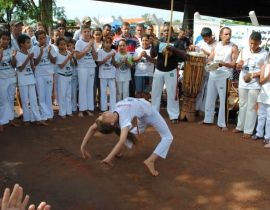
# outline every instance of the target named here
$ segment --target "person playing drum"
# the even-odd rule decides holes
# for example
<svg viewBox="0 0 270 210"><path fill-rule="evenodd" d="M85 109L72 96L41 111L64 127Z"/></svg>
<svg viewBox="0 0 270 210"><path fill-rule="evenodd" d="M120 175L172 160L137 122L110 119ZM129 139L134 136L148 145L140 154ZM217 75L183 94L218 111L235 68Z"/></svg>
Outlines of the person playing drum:
<svg viewBox="0 0 270 210"><path fill-rule="evenodd" d="M213 36L212 31L210 28L206 27L203 27L201 31L202 40L194 47L196 47L196 51L205 55L208 57L210 54L213 48L216 46L217 42ZM196 101L196 111L199 111L204 112L205 110L205 103L206 99L207 85L209 77L209 72L205 71L203 78L201 89L197 96Z"/></svg>

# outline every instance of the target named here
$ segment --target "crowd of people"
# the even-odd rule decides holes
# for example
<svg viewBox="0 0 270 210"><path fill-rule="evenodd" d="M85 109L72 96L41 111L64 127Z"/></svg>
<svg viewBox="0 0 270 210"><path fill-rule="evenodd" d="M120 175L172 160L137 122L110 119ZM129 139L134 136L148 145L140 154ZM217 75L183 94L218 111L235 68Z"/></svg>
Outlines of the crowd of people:
<svg viewBox="0 0 270 210"><path fill-rule="evenodd" d="M29 125L34 122L40 125L47 125L48 121L53 119L54 115L53 105L59 105L58 115L62 118L70 117L77 113L80 118L86 115L92 116L97 108L102 112L115 110L117 102L130 96L149 100L159 112L162 94L165 84L167 99L167 112L172 123L178 123L180 110L177 94L178 80L178 63L186 60L186 51L193 50L205 54L207 61L216 61L219 66L215 71L205 72L202 87L196 102L196 109L204 112L203 124L213 124L216 111L216 99L219 98L219 108L217 120L217 125L224 131L228 130L227 126L228 112L227 106L229 89L233 71L237 70L241 72L239 79L239 112L237 126L233 132L243 132L243 138L264 139L265 147L270 147L269 120L269 97L268 52L260 47L262 38L260 32L253 32L246 47L240 51L235 43L231 43L231 28L223 27L220 31L220 40L216 42L210 28L203 28L201 32L201 40L192 45L192 41L185 35L185 31L180 28L177 37L173 33L169 34L170 26L165 23L162 29L162 37L158 37L154 34L153 25L136 24L135 35L131 34L129 23L123 22L120 28L113 33L111 25L106 23L102 28L91 28L91 18L87 16L82 19L82 25L74 34L67 31L65 19L61 19L49 37L42 22L37 22L36 27L26 26L20 21L14 20L10 22L10 30L2 30L0 37L0 82L0 130L4 131L4 124L19 125L14 119L16 114L14 110L14 98L21 105L24 125ZM257 123L257 132L253 134Z"/></svg>

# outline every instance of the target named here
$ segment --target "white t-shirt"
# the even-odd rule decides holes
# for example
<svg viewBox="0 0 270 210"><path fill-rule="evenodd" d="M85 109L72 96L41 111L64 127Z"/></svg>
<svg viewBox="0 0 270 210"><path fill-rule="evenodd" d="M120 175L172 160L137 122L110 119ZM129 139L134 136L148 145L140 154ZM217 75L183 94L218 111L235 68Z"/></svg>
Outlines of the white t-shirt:
<svg viewBox="0 0 270 210"><path fill-rule="evenodd" d="M48 51L49 45L48 45L43 49L43 53L41 58L40 61L36 67L35 74L37 76L52 75L54 72L54 64L52 64L49 58L48 53L49 53ZM39 57L40 53L40 47L37 45L33 47L34 59L36 59ZM51 46L51 50L50 52L52 56L52 57L56 58L57 54L54 48L54 47Z"/></svg>
<svg viewBox="0 0 270 210"><path fill-rule="evenodd" d="M262 85L260 92L258 96L257 102L258 102L270 105L270 81L268 80L267 82ZM270 64L267 64L265 68L264 77L265 75L265 77L269 75L270 71Z"/></svg>
<svg viewBox="0 0 270 210"><path fill-rule="evenodd" d="M142 57L137 63L136 65L135 76L148 76L153 77L154 69L154 64L147 60L146 58ZM144 49L141 47L140 47L135 50L134 58L135 57L139 57L141 53L141 52L145 51L148 56L150 56L150 48L148 49Z"/></svg>
<svg viewBox="0 0 270 210"><path fill-rule="evenodd" d="M134 98L128 97L123 100L118 102L114 111L118 113L119 117L119 125L121 129L126 127L131 128L132 126L132 120L136 117L139 119L145 117L145 116L149 116L152 112L152 107L150 103L144 99L140 98Z"/></svg>
<svg viewBox="0 0 270 210"><path fill-rule="evenodd" d="M78 67L96 67L96 64L94 59L93 58L91 51L91 48L90 51L84 56L80 59L77 60L78 64ZM75 51L81 52L87 47L88 43L89 42L85 42L85 41L81 39L77 41L75 45Z"/></svg>
<svg viewBox="0 0 270 210"><path fill-rule="evenodd" d="M116 76L116 72L115 68L112 63L112 59L111 57L108 61L100 66L99 67L99 78L115 78ZM105 58L106 57L114 52L115 53L114 49L109 52L107 52L102 49L101 48L98 52L98 61L103 61Z"/></svg>
<svg viewBox="0 0 270 210"><path fill-rule="evenodd" d="M67 58L68 57L68 53L65 55L63 55L58 52L57 55L56 59L57 69L57 73L64 76L72 76L72 72L73 68L72 68L70 60L69 60L63 68L60 68L58 64L62 64Z"/></svg>
<svg viewBox="0 0 270 210"><path fill-rule="evenodd" d="M0 62L0 78L2 79L11 78L15 78L16 74L16 73L15 69L11 66L12 55L14 48L10 47L12 48L8 48L4 50L3 51L3 56L1 61Z"/></svg>
<svg viewBox="0 0 270 210"><path fill-rule="evenodd" d="M214 50L215 54L214 59L214 61L222 61L226 63L228 63L232 61L232 49L234 44L231 41L230 43L226 45L222 45L222 43L220 42L218 42ZM226 79L232 77L232 74L233 70L234 69L223 66L221 68L220 66L217 70L213 71L210 72L210 78L213 80Z"/></svg>
<svg viewBox="0 0 270 210"><path fill-rule="evenodd" d="M25 67L22 71L17 70L18 80L18 85L21 86L35 84L35 79L33 71L30 64L30 61L28 61L27 65ZM17 64L17 68L21 66L25 61L27 59L28 55L25 54L19 51L18 51L16 55Z"/></svg>
<svg viewBox="0 0 270 210"><path fill-rule="evenodd" d="M269 55L267 51L263 49L261 49L261 51L257 53L252 53L250 50L249 46L247 47L245 47L239 55L237 61L237 63L241 60L245 61L242 69L240 73L239 80L239 88L248 89L260 89L261 87L261 85L259 83L259 77L253 78L250 82L246 83L244 80L244 76L248 73L254 73L260 71L260 69L263 65L267 64Z"/></svg>
<svg viewBox="0 0 270 210"><path fill-rule="evenodd" d="M127 81L131 80L131 71L129 67L125 64L123 64L118 68L116 70L116 81ZM132 55L131 55L128 53L124 55L120 54L121 53L116 53L115 57L115 61L118 62L120 62L127 58L130 61L132 59Z"/></svg>

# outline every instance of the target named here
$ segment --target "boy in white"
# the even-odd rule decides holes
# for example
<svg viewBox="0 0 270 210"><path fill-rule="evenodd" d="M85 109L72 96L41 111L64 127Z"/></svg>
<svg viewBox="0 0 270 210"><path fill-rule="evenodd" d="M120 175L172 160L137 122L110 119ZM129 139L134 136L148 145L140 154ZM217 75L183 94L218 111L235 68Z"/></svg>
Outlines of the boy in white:
<svg viewBox="0 0 270 210"><path fill-rule="evenodd" d="M117 94L117 101L124 99L129 96L129 82L131 79L131 69L130 69L132 65L132 55L130 55L127 51L126 39L122 39L119 41L118 48L118 54L117 52L115 56L116 68L116 74Z"/></svg>
<svg viewBox="0 0 270 210"><path fill-rule="evenodd" d="M61 37L57 39L57 45L59 50L57 54L56 60L57 68L57 92L59 107L59 115L63 118L67 117L65 115L72 116L71 92L71 84L72 72L71 61L73 57L73 52L69 54L67 50L67 45L66 41L64 37Z"/></svg>
<svg viewBox="0 0 270 210"><path fill-rule="evenodd" d="M132 142L127 139L130 129L132 133L136 134L143 133L145 130L146 126L150 125L154 127L157 131L161 137L161 140L154 151L144 162L151 175L155 176L159 175L158 171L155 168L155 162L158 157L165 159L167 155L168 151L173 139L173 137L165 121L156 109L151 106L151 104L144 99L138 99L129 97L117 103L116 108L114 112L106 112L101 115L97 120L89 129L81 145L81 153L84 159L91 156L85 149L87 143L95 133L98 130L104 132L103 128L112 128L112 131L117 125L121 129L119 142L115 146L110 153L102 162L111 166L114 164L112 162L115 157L122 149L125 143L129 148L132 147ZM138 128L135 127L132 129L132 122L134 118L137 118L137 124Z"/></svg>
<svg viewBox="0 0 270 210"><path fill-rule="evenodd" d="M99 69L100 87L100 91L101 93L100 98L101 106L100 108L102 112L107 110L107 86L109 87L110 93L110 111L112 111L115 109L116 101L116 86L115 81L116 73L113 60L115 55L115 51L111 49L112 44L112 40L110 37L106 37L103 41L103 48L98 51L98 61Z"/></svg>
<svg viewBox="0 0 270 210"><path fill-rule="evenodd" d="M1 32L0 37L0 93L0 132L4 130L3 125L8 123L11 122L11 124L17 127L18 126L13 120L15 115L14 112L14 100L16 88L16 73L14 68L16 65L16 61L15 57L16 55L16 51L11 47L10 46L11 37L9 32Z"/></svg>
<svg viewBox="0 0 270 210"><path fill-rule="evenodd" d="M79 112L78 116L83 118L83 111L86 111L89 116L93 116L92 112L94 111L94 105L93 90L95 74L95 66L96 68L95 60L97 60L97 55L96 51L94 47L94 41L90 36L90 28L86 26L82 26L81 30L82 38L78 40L75 46L75 56L77 60L78 64L78 71L79 93Z"/></svg>
<svg viewBox="0 0 270 210"><path fill-rule="evenodd" d="M268 52L265 50L259 47L261 43L261 34L258 32L252 32L249 39L249 46L245 47L241 52L237 60L237 64L236 68L241 71L239 78L239 111L237 127L232 131L236 133L243 132L243 138L250 138L253 133L255 127L257 115L256 106L258 96L261 86L259 83L260 72L260 68L267 63L268 59Z"/></svg>
<svg viewBox="0 0 270 210"><path fill-rule="evenodd" d="M150 84L148 86L152 86L152 80L154 72L154 65L155 59L150 56L151 45L150 44L150 39L149 35L143 35L141 38L141 47L137 48L133 57L133 62L137 62L135 70L135 86L136 94L135 94L137 98L149 98L149 92L152 90L147 90L147 81L147 79Z"/></svg>
<svg viewBox="0 0 270 210"><path fill-rule="evenodd" d="M56 58L56 53L54 49L51 45L47 45L46 42L46 32L40 30L35 33L36 39L39 43L33 47L34 59L34 63L36 67L35 71L36 83L37 90L42 120L52 119L53 117L52 96L53 86L53 82L54 66Z"/></svg>
<svg viewBox="0 0 270 210"><path fill-rule="evenodd" d="M207 56L207 57L210 56L211 52L215 46L216 46L217 42L213 37L212 31L210 28L206 27L204 27L201 32L202 40L196 46L196 51ZM209 76L209 72L205 71L204 74L203 78L202 85L201 89L196 98L196 108L195 106L196 111L200 111L205 112L205 105L206 99L207 87Z"/></svg>
<svg viewBox="0 0 270 210"><path fill-rule="evenodd" d="M214 120L215 108L217 96L219 95L220 102L217 125L221 128L222 131L228 131L227 124L227 109L226 105L229 79L232 77L232 72L235 65L238 54L238 50L237 46L230 42L231 36L231 29L227 27L223 27L220 32L221 41L217 43L215 47L212 51L208 59L213 60L219 62L219 68L215 71L210 72L207 89L206 101L205 108L205 115L203 123L208 124L212 124Z"/></svg>
<svg viewBox="0 0 270 210"><path fill-rule="evenodd" d="M254 139L261 138L264 136L265 148L270 148L270 64L266 64L268 65L263 66L260 75L260 82L262 85L257 101L259 103L258 118L258 122L256 130L256 134Z"/></svg>
<svg viewBox="0 0 270 210"><path fill-rule="evenodd" d="M20 47L20 51L17 52L16 57L17 67L18 83L20 95L22 103L23 113L23 120L27 126L29 123L29 121L39 121L40 126L41 125L47 125L45 122L41 121L41 117L38 106L37 101L35 85L35 78L33 72L34 67L33 58L34 54L33 53L29 53L28 51L31 47L31 42L30 37L24 34L23 34L18 37L18 43ZM30 110L29 107L29 102L30 104Z"/></svg>

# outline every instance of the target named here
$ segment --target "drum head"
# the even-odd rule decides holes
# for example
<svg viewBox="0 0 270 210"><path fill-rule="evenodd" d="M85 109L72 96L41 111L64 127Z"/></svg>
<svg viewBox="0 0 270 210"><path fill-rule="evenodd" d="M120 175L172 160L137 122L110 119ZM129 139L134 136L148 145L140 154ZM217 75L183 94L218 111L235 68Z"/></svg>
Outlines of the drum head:
<svg viewBox="0 0 270 210"><path fill-rule="evenodd" d="M212 61L214 62L210 62L206 64L205 69L205 70L211 72L209 71L214 71L218 69L219 67L219 62L218 62Z"/></svg>

